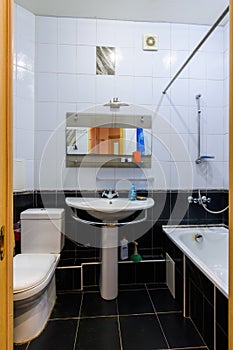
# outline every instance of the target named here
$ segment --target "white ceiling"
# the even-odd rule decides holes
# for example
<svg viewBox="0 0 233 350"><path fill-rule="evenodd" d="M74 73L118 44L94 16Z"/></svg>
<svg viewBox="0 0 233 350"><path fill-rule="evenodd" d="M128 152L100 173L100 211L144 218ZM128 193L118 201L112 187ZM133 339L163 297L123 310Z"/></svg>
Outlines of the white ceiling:
<svg viewBox="0 0 233 350"><path fill-rule="evenodd" d="M37 15L61 16L111 19L141 21L171 22L182 23L203 24L212 25L228 5L230 0L113 0L28 0L15 0L15 2Z"/></svg>

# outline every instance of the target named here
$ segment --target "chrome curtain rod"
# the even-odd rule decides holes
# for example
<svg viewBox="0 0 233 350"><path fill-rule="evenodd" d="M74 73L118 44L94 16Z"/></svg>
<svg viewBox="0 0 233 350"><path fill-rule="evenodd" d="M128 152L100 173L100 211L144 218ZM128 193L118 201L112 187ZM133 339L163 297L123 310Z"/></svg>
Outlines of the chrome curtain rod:
<svg viewBox="0 0 233 350"><path fill-rule="evenodd" d="M229 11L229 5L220 16L200 42L193 51L187 59L182 66L175 75L167 86L163 91L163 94L165 94L168 89L180 74L185 67L196 53L206 40L218 25L223 19Z"/></svg>

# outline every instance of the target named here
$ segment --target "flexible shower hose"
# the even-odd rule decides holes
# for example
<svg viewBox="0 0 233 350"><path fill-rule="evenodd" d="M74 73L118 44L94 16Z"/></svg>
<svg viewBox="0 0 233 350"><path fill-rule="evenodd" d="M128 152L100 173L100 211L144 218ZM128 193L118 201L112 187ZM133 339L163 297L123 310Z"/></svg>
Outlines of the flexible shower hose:
<svg viewBox="0 0 233 350"><path fill-rule="evenodd" d="M207 208L205 204L203 203L202 198L200 191L200 188L198 191L200 202L203 208L208 212L212 214L218 214L222 213L228 209L229 207L229 205L223 209L218 211L213 211Z"/></svg>

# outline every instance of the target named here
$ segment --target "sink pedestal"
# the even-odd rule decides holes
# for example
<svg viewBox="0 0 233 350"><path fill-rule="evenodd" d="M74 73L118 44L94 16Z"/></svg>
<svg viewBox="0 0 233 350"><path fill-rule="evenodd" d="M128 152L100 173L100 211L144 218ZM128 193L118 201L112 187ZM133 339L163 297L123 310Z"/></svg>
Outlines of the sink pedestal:
<svg viewBox="0 0 233 350"><path fill-rule="evenodd" d="M104 198L67 197L66 200L67 205L74 209L84 210L93 217L102 221L102 223L94 221L89 221L81 219L78 215L77 211L75 210L76 214L71 217L79 222L91 225L102 225L102 242L101 246L102 256L102 263L100 275L100 290L102 298L107 300L111 300L117 297L118 291L118 221L120 220L129 218L132 214L138 211L145 211L145 215L141 218L128 222L126 221L122 224L134 224L142 222L147 219L147 209L153 207L155 201L151 198L146 198L145 200L137 201L139 200L131 201L127 198L108 199Z"/></svg>
<svg viewBox="0 0 233 350"><path fill-rule="evenodd" d="M102 252L102 263L100 275L100 292L103 299L107 300L111 300L116 298L118 293L118 227L103 226L102 229L102 244L101 248Z"/></svg>

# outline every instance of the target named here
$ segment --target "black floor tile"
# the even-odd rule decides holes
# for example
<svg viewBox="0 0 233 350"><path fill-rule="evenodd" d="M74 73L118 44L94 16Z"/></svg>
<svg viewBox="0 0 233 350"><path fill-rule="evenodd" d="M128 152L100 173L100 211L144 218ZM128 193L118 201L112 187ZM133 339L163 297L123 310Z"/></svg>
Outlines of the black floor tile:
<svg viewBox="0 0 233 350"><path fill-rule="evenodd" d="M146 286L148 290L153 289L161 289L163 288L167 289L167 287L166 283L146 283Z"/></svg>
<svg viewBox="0 0 233 350"><path fill-rule="evenodd" d="M199 347L190 347L186 348L188 347L183 348L185 347L179 348L175 348L175 350L208 350L210 349L206 346L207 347L201 347L197 346Z"/></svg>
<svg viewBox="0 0 233 350"><path fill-rule="evenodd" d="M83 299L81 314L81 317L96 316L104 316L117 315L117 307L116 300L104 300L101 296L99 292L84 292Z"/></svg>
<svg viewBox="0 0 233 350"><path fill-rule="evenodd" d="M116 350L120 350L120 343L118 331L118 323L116 317L101 317L99 318L85 318L80 320L80 323L78 333L76 346L74 350L103 350L107 349Z"/></svg>
<svg viewBox="0 0 233 350"><path fill-rule="evenodd" d="M164 338L156 316L154 315L138 315L136 316L120 316L120 322L123 350L142 350L169 349Z"/></svg>
<svg viewBox="0 0 233 350"><path fill-rule="evenodd" d="M117 297L119 312L120 315L138 314L145 313L154 313L154 312L150 299L146 290L136 291L138 290L132 291L119 291L118 298Z"/></svg>
<svg viewBox="0 0 233 350"><path fill-rule="evenodd" d="M73 293L57 294L57 299L50 318L52 319L55 318L59 318L78 317L79 315L80 305L81 303L82 295L81 291L77 293Z"/></svg>
<svg viewBox="0 0 233 350"><path fill-rule="evenodd" d="M149 293L151 297L153 303L156 310L156 312L160 312L177 311L181 311L181 309L179 305L173 297L168 289L158 289L154 290L149 290Z"/></svg>
<svg viewBox="0 0 233 350"><path fill-rule="evenodd" d="M78 321L74 320L57 320L55 321L49 321L46 327L40 336L32 341L29 346L27 350L49 350L53 349L60 350L73 350L74 343L77 326Z"/></svg>
<svg viewBox="0 0 233 350"><path fill-rule="evenodd" d="M165 314L159 314L158 316L162 325L165 335L170 347L175 348L192 346L194 347L201 346L205 345L202 340L190 319L182 317L182 314L176 313L169 313Z"/></svg>
<svg viewBox="0 0 233 350"><path fill-rule="evenodd" d="M131 291L140 290L146 290L146 287L144 283L140 284L122 284L118 286L118 290L120 291L125 290Z"/></svg>
<svg viewBox="0 0 233 350"><path fill-rule="evenodd" d="M14 344L14 350L26 350L27 348L28 343L24 343L26 344L22 344L18 345Z"/></svg>

